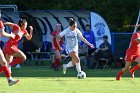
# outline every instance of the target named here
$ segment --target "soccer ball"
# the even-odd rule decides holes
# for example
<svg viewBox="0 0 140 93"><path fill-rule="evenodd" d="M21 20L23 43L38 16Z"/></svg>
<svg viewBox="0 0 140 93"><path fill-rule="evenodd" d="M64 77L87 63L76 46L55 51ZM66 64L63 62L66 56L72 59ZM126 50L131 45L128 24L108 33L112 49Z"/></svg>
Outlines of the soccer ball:
<svg viewBox="0 0 140 93"><path fill-rule="evenodd" d="M86 73L83 71L82 71L78 73L77 76L78 79L85 79L86 77Z"/></svg>

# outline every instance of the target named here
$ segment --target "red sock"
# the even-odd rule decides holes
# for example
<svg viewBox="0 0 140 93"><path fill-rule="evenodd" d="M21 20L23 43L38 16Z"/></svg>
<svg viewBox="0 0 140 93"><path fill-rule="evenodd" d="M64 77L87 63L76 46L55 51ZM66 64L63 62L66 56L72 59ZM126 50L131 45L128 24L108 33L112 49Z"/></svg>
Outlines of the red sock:
<svg viewBox="0 0 140 93"><path fill-rule="evenodd" d="M120 80L121 76L125 73L121 70L117 75L116 78L116 80Z"/></svg>
<svg viewBox="0 0 140 93"><path fill-rule="evenodd" d="M57 59L57 67L60 67L60 59Z"/></svg>
<svg viewBox="0 0 140 93"><path fill-rule="evenodd" d="M60 59L59 58L55 58L55 64L54 62L55 66L55 67L59 67L60 65Z"/></svg>
<svg viewBox="0 0 140 93"><path fill-rule="evenodd" d="M140 68L138 64L129 71L132 72L132 73L136 71Z"/></svg>
<svg viewBox="0 0 140 93"><path fill-rule="evenodd" d="M21 59L23 58L17 57L10 63L10 67L11 66L19 64L25 60Z"/></svg>
<svg viewBox="0 0 140 93"><path fill-rule="evenodd" d="M3 71L2 67L0 67L0 73L4 72Z"/></svg>
<svg viewBox="0 0 140 93"><path fill-rule="evenodd" d="M11 74L8 67L6 66L2 66L3 71L6 77L8 78L12 75Z"/></svg>

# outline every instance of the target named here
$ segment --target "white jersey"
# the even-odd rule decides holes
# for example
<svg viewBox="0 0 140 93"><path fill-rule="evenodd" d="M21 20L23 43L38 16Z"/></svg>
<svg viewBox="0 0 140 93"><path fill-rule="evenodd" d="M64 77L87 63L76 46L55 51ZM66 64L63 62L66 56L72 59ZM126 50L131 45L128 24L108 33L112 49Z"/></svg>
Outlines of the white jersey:
<svg viewBox="0 0 140 93"><path fill-rule="evenodd" d="M66 50L69 52L74 51L78 52L78 40L77 36L80 36L78 37L82 36L82 35L81 31L77 28L75 28L72 32L68 26L68 28L61 32L60 35L61 37L65 36Z"/></svg>

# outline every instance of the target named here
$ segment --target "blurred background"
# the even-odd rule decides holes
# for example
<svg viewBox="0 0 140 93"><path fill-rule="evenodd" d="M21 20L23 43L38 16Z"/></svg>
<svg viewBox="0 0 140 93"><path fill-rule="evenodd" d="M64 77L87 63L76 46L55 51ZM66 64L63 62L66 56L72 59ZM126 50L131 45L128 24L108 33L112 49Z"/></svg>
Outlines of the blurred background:
<svg viewBox="0 0 140 93"><path fill-rule="evenodd" d="M126 49L128 48L132 33L133 33L134 29L133 27L126 27L126 25L136 24L137 19L138 17L140 6L140 0L134 0L136 1L130 0L0 0L2 19L4 22L9 21L17 23L20 18L25 18L28 22L28 24L33 26L34 28L33 38L31 41L27 41L27 40L23 38L23 43L20 44L20 46L23 50L25 52L35 51L36 49L41 48L41 51L51 51L50 34L54 29L56 23L61 23L62 25L62 30L66 28L68 25L68 18L72 17L78 22L78 26L79 28L82 32L85 30L84 26L88 23L90 23L92 27L92 22L94 23L94 18L91 22L91 18L92 18L90 13L92 12L97 14L104 19L109 29L110 33L108 34L111 40L110 41L112 46L112 50L116 58L124 57ZM2 38L2 41L5 43L8 39L9 38ZM10 33L10 28L6 27L6 31ZM100 36L96 37L100 39ZM94 33L94 29L92 29L93 31Z"/></svg>

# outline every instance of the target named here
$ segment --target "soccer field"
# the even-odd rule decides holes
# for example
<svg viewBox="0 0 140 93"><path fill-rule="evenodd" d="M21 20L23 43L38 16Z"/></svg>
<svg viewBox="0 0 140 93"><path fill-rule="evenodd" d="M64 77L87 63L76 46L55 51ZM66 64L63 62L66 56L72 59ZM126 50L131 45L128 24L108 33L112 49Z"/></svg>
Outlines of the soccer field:
<svg viewBox="0 0 140 93"><path fill-rule="evenodd" d="M19 69L15 68L12 69L14 78L19 78L20 80L21 81L17 84L13 86L9 87L5 78L1 74L0 81L0 93L139 93L140 89L139 87L140 82L139 78L140 76L139 70L136 75L136 78L133 79L129 77L129 73L126 73L120 82L115 80L115 76L119 70L112 70L108 69L104 70L86 69L82 69L86 72L88 78L84 79L77 79L76 76L77 73L75 69L73 68L68 70L65 76L62 73L62 69L59 69L61 70L57 72L50 68L44 67L23 67Z"/></svg>

